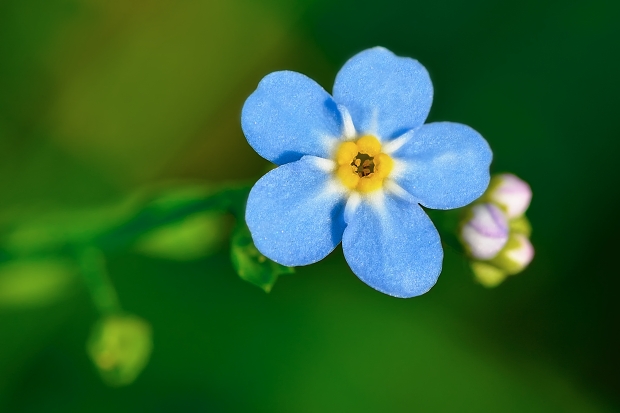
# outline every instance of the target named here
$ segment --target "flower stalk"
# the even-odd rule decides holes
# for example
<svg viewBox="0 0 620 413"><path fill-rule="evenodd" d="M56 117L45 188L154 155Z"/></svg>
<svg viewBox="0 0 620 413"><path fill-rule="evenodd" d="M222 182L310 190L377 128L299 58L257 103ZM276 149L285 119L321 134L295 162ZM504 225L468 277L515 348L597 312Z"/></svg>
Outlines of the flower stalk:
<svg viewBox="0 0 620 413"><path fill-rule="evenodd" d="M106 269L105 257L101 251L94 247L85 247L79 254L77 259L84 282L91 296L93 303L101 315L108 315L122 312L122 308L116 291L110 279Z"/></svg>

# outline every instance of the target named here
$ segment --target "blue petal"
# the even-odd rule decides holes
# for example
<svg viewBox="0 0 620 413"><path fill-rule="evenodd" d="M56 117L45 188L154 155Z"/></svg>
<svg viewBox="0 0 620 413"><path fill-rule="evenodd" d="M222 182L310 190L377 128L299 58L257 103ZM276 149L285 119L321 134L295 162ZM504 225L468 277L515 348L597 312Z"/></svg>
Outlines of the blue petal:
<svg viewBox="0 0 620 413"><path fill-rule="evenodd" d="M304 155L312 155L329 158L330 154L328 144L330 138L340 137L342 130L342 118L336 104L328 93L314 81L299 73L288 71L273 72L263 78L254 92L247 99L242 110L241 122L243 131L249 143L260 156L279 165L298 160Z"/></svg>
<svg viewBox="0 0 620 413"><path fill-rule="evenodd" d="M330 162L311 156L304 156L301 160L286 164L271 171L256 182L249 195L246 210L246 221L252 235L253 241L260 252L269 258L281 264L291 266L306 265L319 261L329 254L340 242L344 228L343 212L344 204L343 191L330 184L332 176L321 167L321 163Z"/></svg>
<svg viewBox="0 0 620 413"><path fill-rule="evenodd" d="M397 183L425 207L436 209L449 209L461 207L470 203L482 195L488 186L490 178L489 169L492 158L492 153L486 140L477 132L466 125L448 122L440 122L427 124L402 136L406 142L391 155L396 159L401 159L404 167L394 178Z"/></svg>
<svg viewBox="0 0 620 413"><path fill-rule="evenodd" d="M378 206L374 203L363 201L351 212L348 206L345 216L347 226L343 235L343 249L346 260L353 271L363 282L383 293L400 298L407 298L424 294L435 284L441 271L443 255L439 234L426 214L417 204L386 196Z"/></svg>
<svg viewBox="0 0 620 413"><path fill-rule="evenodd" d="M427 117L432 103L433 87L427 71L418 61L410 58L398 57L385 48L376 47L361 52L346 62L337 75L333 90L334 100L348 108L358 132L378 135L382 139L388 140L396 137L408 130L422 125Z"/></svg>

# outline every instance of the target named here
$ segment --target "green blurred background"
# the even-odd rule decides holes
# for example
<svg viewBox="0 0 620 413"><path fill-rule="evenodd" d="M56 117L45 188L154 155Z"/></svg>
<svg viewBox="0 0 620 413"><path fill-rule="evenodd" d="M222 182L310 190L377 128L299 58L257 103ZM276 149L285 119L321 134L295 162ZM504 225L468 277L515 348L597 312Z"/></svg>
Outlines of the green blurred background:
<svg viewBox="0 0 620 413"><path fill-rule="evenodd" d="M262 77L273 70L289 69L303 72L330 90L337 70L351 55L376 44L419 60L429 69L436 92L429 121L448 120L469 124L483 134L494 150L493 172L511 171L529 182L535 194L529 212L537 256L528 270L491 291L474 283L464 258L448 249L440 282L425 296L407 300L389 298L362 284L348 269L339 249L322 262L281 278L269 294L240 279L233 271L225 243L206 259L183 261L149 258L130 250L107 255L108 269L125 309L151 322L155 341L151 361L132 386L114 388L104 385L86 354L86 340L98 314L80 278L58 286L60 299L0 305L0 412L363 412L611 412L620 410L617 259L620 224L617 219L620 86L620 2L603 0L498 2L490 0L459 1L263 0L0 0L0 225L8 225L17 213L101 207L148 184L169 180L229 181L259 178L268 165L246 143L239 126L240 108Z"/></svg>

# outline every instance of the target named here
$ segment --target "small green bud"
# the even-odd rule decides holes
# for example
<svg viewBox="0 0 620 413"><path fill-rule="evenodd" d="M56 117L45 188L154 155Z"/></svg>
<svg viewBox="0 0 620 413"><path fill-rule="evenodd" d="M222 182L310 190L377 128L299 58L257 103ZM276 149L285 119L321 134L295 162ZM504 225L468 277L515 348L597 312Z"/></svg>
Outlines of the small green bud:
<svg viewBox="0 0 620 413"><path fill-rule="evenodd" d="M131 384L147 364L152 350L152 329L148 322L134 315L111 315L99 320L94 326L87 344L87 351L91 359L97 368L104 382L111 386L121 386Z"/></svg>
<svg viewBox="0 0 620 413"><path fill-rule="evenodd" d="M294 268L281 265L269 259L259 252L253 243L251 235L247 227L244 223L238 225L231 240L231 260L234 267L240 278L257 286L269 293L279 276L294 273Z"/></svg>
<svg viewBox="0 0 620 413"><path fill-rule="evenodd" d="M497 286L504 281L508 274L500 269L492 265L485 262L473 261L471 265L472 270L477 281L485 287L492 288Z"/></svg>

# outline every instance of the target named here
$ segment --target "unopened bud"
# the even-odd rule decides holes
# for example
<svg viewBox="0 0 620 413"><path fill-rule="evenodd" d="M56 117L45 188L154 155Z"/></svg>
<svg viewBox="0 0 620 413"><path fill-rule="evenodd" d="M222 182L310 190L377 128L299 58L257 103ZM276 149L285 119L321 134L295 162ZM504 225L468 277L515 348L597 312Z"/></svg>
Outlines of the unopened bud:
<svg viewBox="0 0 620 413"><path fill-rule="evenodd" d="M97 368L103 380L111 386L119 386L131 384L147 364L152 350L152 331L150 325L139 317L131 315L112 315L104 318L97 323L93 329L87 345L88 354Z"/></svg>
<svg viewBox="0 0 620 413"><path fill-rule="evenodd" d="M504 249L494 258L489 262L492 264L512 275L519 273L531 262L534 256L534 249L528 237L522 234L516 233L512 233Z"/></svg>
<svg viewBox="0 0 620 413"><path fill-rule="evenodd" d="M470 211L470 215L461 228L461 238L471 256L477 259L486 260L493 258L500 252L507 242L509 233L508 223L505 215L501 209L493 204L489 203L475 204Z"/></svg>
<svg viewBox="0 0 620 413"><path fill-rule="evenodd" d="M493 176L486 195L484 199L487 201L493 202L501 206L506 212L508 219L512 219L521 216L526 211L530 204L532 196L532 192L530 186L524 181L512 174L501 174Z"/></svg>
<svg viewBox="0 0 620 413"><path fill-rule="evenodd" d="M484 262L475 261L471 263L471 267L475 277L478 282L486 287L491 288L495 287L502 283L508 275L506 272L494 266Z"/></svg>

